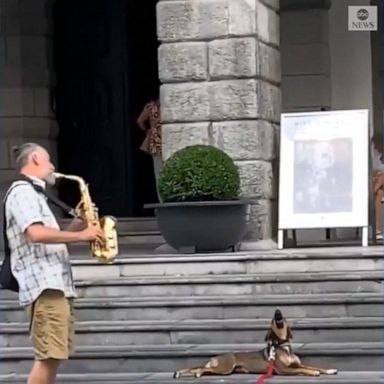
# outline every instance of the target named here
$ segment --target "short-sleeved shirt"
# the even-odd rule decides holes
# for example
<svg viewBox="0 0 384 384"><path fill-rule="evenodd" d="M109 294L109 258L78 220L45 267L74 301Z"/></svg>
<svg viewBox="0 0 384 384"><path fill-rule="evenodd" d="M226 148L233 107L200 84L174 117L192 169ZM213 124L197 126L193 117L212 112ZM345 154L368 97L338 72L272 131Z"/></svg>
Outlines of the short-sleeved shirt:
<svg viewBox="0 0 384 384"><path fill-rule="evenodd" d="M25 231L31 224L40 223L51 228L60 229L58 223L47 202L45 195L37 192L27 181L15 181L9 189L5 197L6 231L11 253L11 269L19 285L19 301L21 306L26 306L34 302L44 289L54 289L63 291L66 297L76 297L71 266L68 251L66 244L43 244L29 241L25 235ZM33 178L34 182L45 188L45 183L38 179Z"/></svg>

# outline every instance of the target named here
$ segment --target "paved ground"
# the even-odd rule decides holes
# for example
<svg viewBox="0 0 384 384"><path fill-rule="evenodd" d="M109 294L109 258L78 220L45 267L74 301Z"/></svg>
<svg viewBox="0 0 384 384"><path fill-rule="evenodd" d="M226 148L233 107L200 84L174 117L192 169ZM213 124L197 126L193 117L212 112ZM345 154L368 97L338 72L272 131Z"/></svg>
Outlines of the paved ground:
<svg viewBox="0 0 384 384"><path fill-rule="evenodd" d="M172 378L172 373L159 373L153 374L149 373L147 374L109 374L89 375L85 374L79 375L69 375L61 376L57 383L69 383L94 384L120 384L125 383L134 384L166 384L170 383L174 384L181 383L212 384L228 384L232 383L243 384L255 384L260 375L237 375L214 377L216 376L206 376L199 379L191 378L185 378L176 380ZM267 380L266 384L313 384L317 383L326 384L384 384L384 372L341 372L337 375L333 376L323 376L314 378L302 377L274 377ZM0 377L1 384L12 383L24 383L27 377L23 375L11 375Z"/></svg>

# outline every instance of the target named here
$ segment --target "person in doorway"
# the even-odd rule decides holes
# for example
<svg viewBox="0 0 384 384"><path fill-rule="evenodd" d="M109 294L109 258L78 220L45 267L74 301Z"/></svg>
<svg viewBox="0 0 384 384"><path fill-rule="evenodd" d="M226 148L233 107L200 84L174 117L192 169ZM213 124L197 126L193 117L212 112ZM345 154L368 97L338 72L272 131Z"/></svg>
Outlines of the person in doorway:
<svg viewBox="0 0 384 384"><path fill-rule="evenodd" d="M377 138L373 138L371 143L372 147L372 159L373 181L373 188L375 204L376 230L376 239L383 240L383 236L382 229L383 231L382 212L382 204L384 196L384 164L382 161L382 155L378 149L379 147Z"/></svg>
<svg viewBox="0 0 384 384"><path fill-rule="evenodd" d="M6 219L4 229L10 251L11 261L11 270L19 286L19 304L27 309L30 323L30 335L35 355L35 361L28 379L28 384L54 384L60 362L68 359L73 349L74 325L73 300L76 296L71 267L66 243L76 242L105 241L103 233L98 226L87 227L82 219L75 218L65 230L61 230L48 204L45 195L34 188L25 178L41 188L46 189L46 181L54 170L48 152L38 144L27 143L16 149L16 169L20 176L19 180L15 180L7 191L4 203L5 215Z"/></svg>
<svg viewBox="0 0 384 384"><path fill-rule="evenodd" d="M137 120L137 123L140 128L145 134L145 138L141 144L140 149L152 156L157 193L159 201L162 201L159 192L159 176L163 166L162 155L162 143L161 120L160 102L158 98L156 98L148 102L144 107Z"/></svg>

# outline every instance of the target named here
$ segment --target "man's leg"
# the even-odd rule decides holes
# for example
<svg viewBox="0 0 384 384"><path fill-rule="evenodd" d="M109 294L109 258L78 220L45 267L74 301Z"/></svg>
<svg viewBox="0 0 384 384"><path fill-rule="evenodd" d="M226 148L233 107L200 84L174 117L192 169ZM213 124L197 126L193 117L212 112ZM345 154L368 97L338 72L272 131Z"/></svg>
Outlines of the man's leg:
<svg viewBox="0 0 384 384"><path fill-rule="evenodd" d="M28 384L55 384L56 375L60 362L59 360L50 359L42 361L35 361L35 362L29 376L28 380Z"/></svg>
<svg viewBox="0 0 384 384"><path fill-rule="evenodd" d="M65 298L62 292L58 291L44 291L35 303L32 313L31 334L32 343L35 351L35 363L30 374L28 384L55 384L57 372L61 360L67 360L72 350L74 323L71 303Z"/></svg>

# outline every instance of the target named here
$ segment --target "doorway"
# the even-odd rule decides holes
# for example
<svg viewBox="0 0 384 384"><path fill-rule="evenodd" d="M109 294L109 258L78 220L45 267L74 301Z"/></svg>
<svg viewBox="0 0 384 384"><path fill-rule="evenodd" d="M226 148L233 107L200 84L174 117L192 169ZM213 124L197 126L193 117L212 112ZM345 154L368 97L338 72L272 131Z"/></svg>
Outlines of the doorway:
<svg viewBox="0 0 384 384"><path fill-rule="evenodd" d="M139 1L121 0L55 0L53 13L54 29L54 67L57 79L54 95L54 108L59 126L58 147L58 171L83 177L88 184L91 197L102 215L109 214L119 217L153 216L153 212L143 209L144 204L158 201L151 157L138 148L144 138L136 123L137 118L146 102L156 96L159 88L157 55L156 12L156 0ZM59 196L70 205L75 206L80 198L78 185L69 181L61 181L59 185Z"/></svg>

